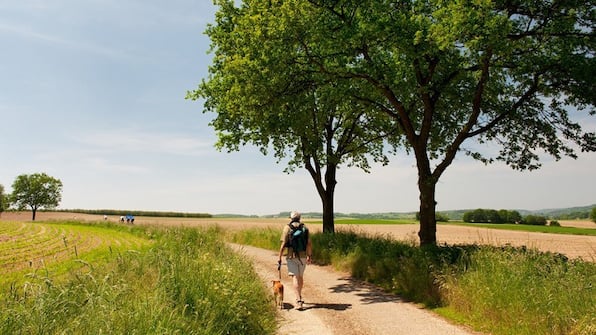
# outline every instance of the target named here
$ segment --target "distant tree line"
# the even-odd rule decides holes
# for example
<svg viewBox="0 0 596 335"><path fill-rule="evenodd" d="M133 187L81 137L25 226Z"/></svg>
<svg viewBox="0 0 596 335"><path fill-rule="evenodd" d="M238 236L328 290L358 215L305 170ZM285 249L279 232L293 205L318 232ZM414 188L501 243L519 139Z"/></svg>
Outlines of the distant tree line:
<svg viewBox="0 0 596 335"><path fill-rule="evenodd" d="M154 211L132 210L104 209L62 209L60 210L54 210L56 211L65 212L69 212L85 214L113 215L119 215L117 216L126 215L140 216L161 217L167 217L190 218L209 218L214 217L210 214L206 213L194 213L174 212Z"/></svg>
<svg viewBox="0 0 596 335"><path fill-rule="evenodd" d="M522 221L522 216L518 211L512 210L508 210L500 209L502 210L486 209L476 209L476 210L465 212L463 216L463 221L469 223L518 223Z"/></svg>
<svg viewBox="0 0 596 335"><path fill-rule="evenodd" d="M512 210L505 210L483 209L476 209L476 210L465 212L463 217L463 221L469 223L488 223L503 224L507 223L512 224L541 225L547 225L548 221L547 217L540 215L536 215L530 214L523 217L518 211ZM559 225L557 221L551 221L551 225Z"/></svg>
<svg viewBox="0 0 596 335"><path fill-rule="evenodd" d="M435 215L435 220L438 222L448 222L450 219L449 215L446 213L436 212ZM415 215L415 219L419 221L420 219L420 212L417 212Z"/></svg>

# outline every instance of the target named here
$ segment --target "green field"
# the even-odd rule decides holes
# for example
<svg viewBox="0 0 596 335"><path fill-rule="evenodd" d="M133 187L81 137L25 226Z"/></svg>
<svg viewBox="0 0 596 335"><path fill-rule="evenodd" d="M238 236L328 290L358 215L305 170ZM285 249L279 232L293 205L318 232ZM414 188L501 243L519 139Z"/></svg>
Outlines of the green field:
<svg viewBox="0 0 596 335"><path fill-rule="evenodd" d="M14 281L24 274L31 273L45 272L53 277L57 277L82 264L97 261L119 253L142 250L154 243L139 231L131 228L101 223L95 225L83 224L74 221L57 223L11 222L1 221L0 226L0 265L4 274L0 279L0 284Z"/></svg>

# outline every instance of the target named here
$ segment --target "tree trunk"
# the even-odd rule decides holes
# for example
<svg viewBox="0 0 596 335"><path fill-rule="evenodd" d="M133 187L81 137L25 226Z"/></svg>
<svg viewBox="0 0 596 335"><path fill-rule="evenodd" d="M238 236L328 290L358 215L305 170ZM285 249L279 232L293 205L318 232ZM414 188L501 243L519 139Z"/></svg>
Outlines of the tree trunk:
<svg viewBox="0 0 596 335"><path fill-rule="evenodd" d="M322 202L323 212L323 233L334 233L334 195L335 187L337 182L336 179L337 165L333 164L327 164L325 168L324 183L323 183L320 165L318 165L315 159L316 169L311 163L310 159L305 159L305 167L310 174L316 187L317 191Z"/></svg>
<svg viewBox="0 0 596 335"><path fill-rule="evenodd" d="M32 221L35 221L36 215L37 208L36 210L36 208L32 208Z"/></svg>
<svg viewBox="0 0 596 335"><path fill-rule="evenodd" d="M321 197L323 206L323 233L334 233L334 189L330 189L328 188Z"/></svg>
<svg viewBox="0 0 596 335"><path fill-rule="evenodd" d="M334 233L334 194L337 181L336 182L337 165L328 163L325 170L325 186L326 186L320 194L323 206L323 233Z"/></svg>
<svg viewBox="0 0 596 335"><path fill-rule="evenodd" d="M436 245L436 203L435 198L436 180L431 176L420 174L418 183L420 195L420 230L418 234L421 246L432 245Z"/></svg>

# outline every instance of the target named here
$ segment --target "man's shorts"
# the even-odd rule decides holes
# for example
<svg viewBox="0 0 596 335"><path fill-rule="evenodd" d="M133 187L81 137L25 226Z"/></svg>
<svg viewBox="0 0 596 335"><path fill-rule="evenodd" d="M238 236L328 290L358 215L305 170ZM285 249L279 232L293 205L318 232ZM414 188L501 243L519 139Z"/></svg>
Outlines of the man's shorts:
<svg viewBox="0 0 596 335"><path fill-rule="evenodd" d="M307 261L306 262L306 257L302 258L294 257L296 258L286 258L288 270L288 275L293 276L297 275L299 276L303 276L306 267Z"/></svg>

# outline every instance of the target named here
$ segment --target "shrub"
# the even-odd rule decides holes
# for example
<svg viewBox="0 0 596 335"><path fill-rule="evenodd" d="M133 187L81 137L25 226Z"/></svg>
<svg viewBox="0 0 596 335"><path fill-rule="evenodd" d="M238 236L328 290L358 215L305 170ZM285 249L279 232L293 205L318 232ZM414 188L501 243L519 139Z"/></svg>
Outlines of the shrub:
<svg viewBox="0 0 596 335"><path fill-rule="evenodd" d="M449 216L447 214L441 213L436 213L436 221L439 222L448 222L449 220Z"/></svg>

